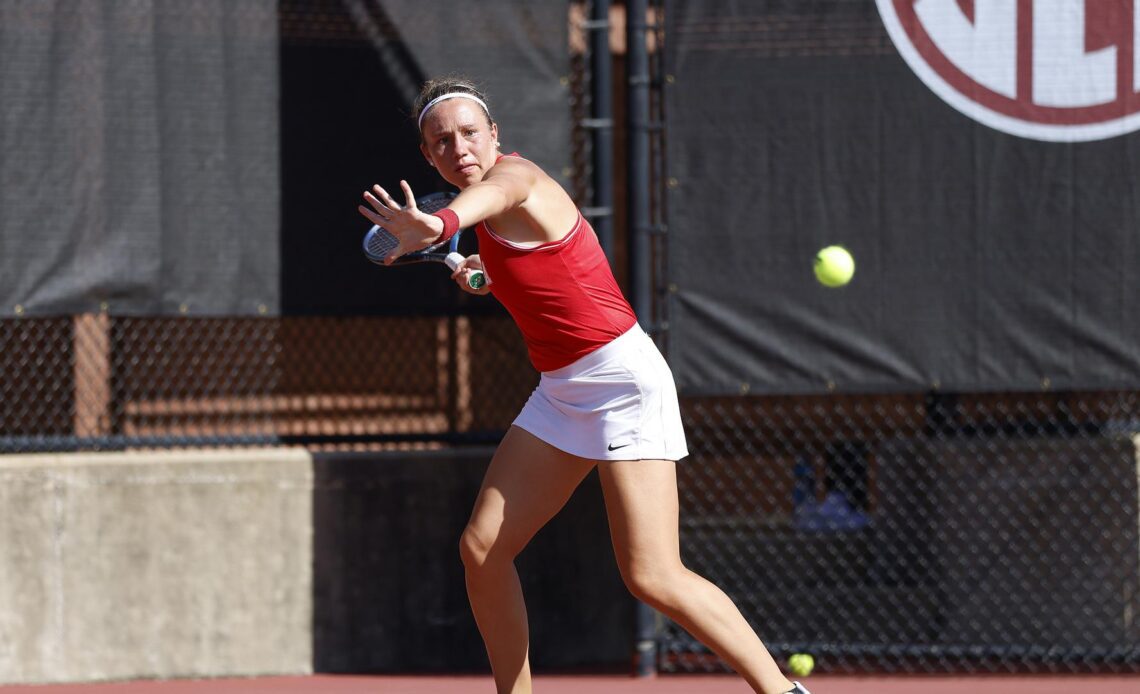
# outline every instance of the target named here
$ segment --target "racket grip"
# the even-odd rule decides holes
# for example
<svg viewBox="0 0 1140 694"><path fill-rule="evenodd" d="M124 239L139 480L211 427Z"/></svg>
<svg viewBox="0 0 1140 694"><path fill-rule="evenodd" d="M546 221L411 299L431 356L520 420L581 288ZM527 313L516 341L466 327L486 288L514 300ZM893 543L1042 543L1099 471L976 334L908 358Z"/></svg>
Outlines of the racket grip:
<svg viewBox="0 0 1140 694"><path fill-rule="evenodd" d="M468 286L473 289L478 289L482 287L486 284L484 271L479 270L473 270L469 275L467 281ZM445 258L445 262L449 268L454 271L458 269L459 265L466 257L456 252L451 252Z"/></svg>

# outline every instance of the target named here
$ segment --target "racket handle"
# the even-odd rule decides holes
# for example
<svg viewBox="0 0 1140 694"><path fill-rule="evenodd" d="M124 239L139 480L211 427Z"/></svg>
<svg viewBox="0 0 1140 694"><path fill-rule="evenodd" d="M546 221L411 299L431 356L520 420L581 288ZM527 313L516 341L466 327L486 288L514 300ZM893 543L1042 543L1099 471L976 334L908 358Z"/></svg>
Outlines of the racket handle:
<svg viewBox="0 0 1140 694"><path fill-rule="evenodd" d="M473 289L478 289L482 287L486 284L485 275L483 271L479 270L474 270L469 275L467 281L468 286ZM449 268L454 271L458 269L460 263L465 260L464 256L456 252L451 252L445 258L445 262Z"/></svg>

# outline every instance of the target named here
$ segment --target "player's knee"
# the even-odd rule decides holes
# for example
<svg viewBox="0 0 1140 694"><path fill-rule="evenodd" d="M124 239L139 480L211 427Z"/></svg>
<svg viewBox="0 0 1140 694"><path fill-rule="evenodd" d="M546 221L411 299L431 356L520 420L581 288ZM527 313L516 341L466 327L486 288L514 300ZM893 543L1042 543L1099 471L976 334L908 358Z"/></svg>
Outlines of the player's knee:
<svg viewBox="0 0 1140 694"><path fill-rule="evenodd" d="M639 600L653 606L667 605L671 603L685 569L681 566L644 566L632 565L625 568L622 572L624 581L629 591Z"/></svg>
<svg viewBox="0 0 1140 694"><path fill-rule="evenodd" d="M491 545L482 538L479 532L469 525L461 535L459 546L460 558L465 568L469 570L477 568L485 563L486 559L489 554Z"/></svg>
<svg viewBox="0 0 1140 694"><path fill-rule="evenodd" d="M477 570L494 561L513 561L516 552L512 552L500 538L482 532L476 527L469 525L461 535L459 551L461 560L467 571Z"/></svg>

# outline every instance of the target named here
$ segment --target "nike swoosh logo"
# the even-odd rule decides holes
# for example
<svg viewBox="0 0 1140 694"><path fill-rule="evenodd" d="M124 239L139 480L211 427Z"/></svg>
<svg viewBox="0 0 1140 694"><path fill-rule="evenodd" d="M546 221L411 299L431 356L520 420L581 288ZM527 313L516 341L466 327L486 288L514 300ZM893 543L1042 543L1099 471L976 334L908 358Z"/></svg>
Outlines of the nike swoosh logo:
<svg viewBox="0 0 1140 694"><path fill-rule="evenodd" d="M628 446L632 444L624 444L619 446L615 446L611 444L607 447L609 451L614 451Z"/></svg>

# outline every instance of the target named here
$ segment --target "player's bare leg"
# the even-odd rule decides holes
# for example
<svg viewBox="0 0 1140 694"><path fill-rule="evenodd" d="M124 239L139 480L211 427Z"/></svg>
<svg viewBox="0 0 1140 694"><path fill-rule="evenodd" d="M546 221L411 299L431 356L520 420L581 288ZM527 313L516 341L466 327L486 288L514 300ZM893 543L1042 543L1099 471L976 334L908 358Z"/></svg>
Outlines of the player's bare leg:
<svg viewBox="0 0 1140 694"><path fill-rule="evenodd" d="M636 597L663 613L711 649L742 676L757 693L780 694L792 690L793 685L784 675L762 642L726 594L715 585L684 567L680 559L679 542L679 507L676 477L676 463L669 461L642 460L598 463L616 558L624 581Z"/></svg>
<svg viewBox="0 0 1140 694"><path fill-rule="evenodd" d="M514 560L538 530L562 508L574 490L596 463L568 455L519 428L512 426L499 446L487 471L470 520L460 542L468 594L474 616L485 643L499 694L529 694L532 690L528 653L529 637L526 608Z"/></svg>

